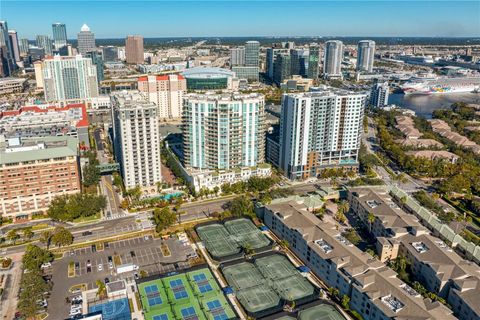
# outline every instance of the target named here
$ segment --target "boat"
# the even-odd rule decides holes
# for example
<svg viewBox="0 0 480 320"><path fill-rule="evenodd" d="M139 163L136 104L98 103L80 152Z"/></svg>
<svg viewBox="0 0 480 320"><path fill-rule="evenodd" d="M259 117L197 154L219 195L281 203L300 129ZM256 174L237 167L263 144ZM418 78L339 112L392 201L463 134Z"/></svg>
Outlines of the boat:
<svg viewBox="0 0 480 320"><path fill-rule="evenodd" d="M424 78L420 77L416 77L412 78L400 86L400 87L405 94L440 94L455 93L478 92L480 89L480 76L466 76L464 77L428 77Z"/></svg>

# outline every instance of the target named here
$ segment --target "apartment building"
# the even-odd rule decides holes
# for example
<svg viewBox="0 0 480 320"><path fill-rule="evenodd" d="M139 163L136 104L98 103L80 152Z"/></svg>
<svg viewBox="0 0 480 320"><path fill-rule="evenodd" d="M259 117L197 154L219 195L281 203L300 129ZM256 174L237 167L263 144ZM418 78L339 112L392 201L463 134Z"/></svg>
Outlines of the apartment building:
<svg viewBox="0 0 480 320"><path fill-rule="evenodd" d="M396 277L396 273L368 254L361 251L342 236L334 225L320 220L311 213L303 203L289 200L285 202L277 202L261 208L259 214L263 219L265 224L280 238L288 241L291 249L325 284L338 289L341 295L346 295L350 297L350 308L356 311L366 320L387 319L455 319L450 310L438 302L433 302L429 299L424 299L413 289Z"/></svg>
<svg viewBox="0 0 480 320"><path fill-rule="evenodd" d="M146 95L149 101L155 103L158 108L159 119L176 119L181 118L183 107L183 96L187 89L186 79L181 75L161 75L159 76L144 76L138 78L138 90Z"/></svg>
<svg viewBox="0 0 480 320"><path fill-rule="evenodd" d="M120 163L121 171L125 185L127 189L140 186L145 194L157 194L157 188L156 184L161 181L160 141L158 121L159 121L157 106L153 103L149 102L138 92L121 92L112 95L112 104L113 136L114 148L116 160Z"/></svg>
<svg viewBox="0 0 480 320"><path fill-rule="evenodd" d="M54 137L6 138L0 134L0 212L3 217L19 220L29 218L34 214L42 214L47 210L50 203L55 196L80 192L80 179L78 145L77 138L65 136Z"/></svg>
<svg viewBox="0 0 480 320"><path fill-rule="evenodd" d="M431 235L428 230L421 226L415 216L409 214L401 209L394 201L388 190L383 187L359 187L349 189L348 196L352 212L366 224L377 239L377 252L381 262L403 256L411 263L412 272L417 280L429 291L437 294L444 299L451 305L455 315L463 319L473 320L480 318L480 306L475 302L473 296L480 296L480 276L477 264L463 259L450 247L440 239ZM373 223L369 222L368 214L373 214L375 219Z"/></svg>
<svg viewBox="0 0 480 320"><path fill-rule="evenodd" d="M360 138L363 120L366 95L338 89L331 88L313 92L285 94L282 99L280 123L280 167L289 179L304 179L318 176L324 168L341 167L350 170L358 170L358 153L360 146Z"/></svg>
<svg viewBox="0 0 480 320"><path fill-rule="evenodd" d="M0 79L0 95L4 95L14 93L20 93L24 91L27 83L27 80L22 78L2 78L4 79Z"/></svg>

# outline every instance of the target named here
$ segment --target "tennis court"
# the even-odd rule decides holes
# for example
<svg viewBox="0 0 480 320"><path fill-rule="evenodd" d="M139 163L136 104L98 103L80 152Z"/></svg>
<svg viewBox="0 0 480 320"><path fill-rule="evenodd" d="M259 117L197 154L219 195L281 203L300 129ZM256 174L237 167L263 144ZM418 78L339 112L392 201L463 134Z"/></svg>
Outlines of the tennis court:
<svg viewBox="0 0 480 320"><path fill-rule="evenodd" d="M298 315L298 320L346 320L333 306L326 304L322 304L317 306L316 306L300 311Z"/></svg>
<svg viewBox="0 0 480 320"><path fill-rule="evenodd" d="M273 280L273 286L274 290L278 293L283 300L292 301L296 301L312 295L316 292L314 288L307 279L300 275L295 275L279 279Z"/></svg>
<svg viewBox="0 0 480 320"><path fill-rule="evenodd" d="M231 255L240 253L241 249L239 245L232 238L224 226L220 224L210 224L208 225L198 226L196 230L200 238L204 243L206 248L212 256L215 259Z"/></svg>
<svg viewBox="0 0 480 320"><path fill-rule="evenodd" d="M235 316L231 308L226 300L224 296L217 296L217 297L201 300L201 304L206 315L209 320L225 320L234 318Z"/></svg>
<svg viewBox="0 0 480 320"><path fill-rule="evenodd" d="M131 320L131 312L128 300L127 298L118 299L99 304L89 306L89 313L101 311L102 313L102 319L109 320Z"/></svg>
<svg viewBox="0 0 480 320"><path fill-rule="evenodd" d="M176 317L172 319L191 320L207 320L207 318L201 309L199 304L197 300L193 300L183 304L175 304L173 307L173 313Z"/></svg>
<svg viewBox="0 0 480 320"><path fill-rule="evenodd" d="M257 249L265 247L270 244L270 240L248 219L243 218L239 219L230 220L224 223L226 229L238 243L240 247L250 246L253 249Z"/></svg>
<svg viewBox="0 0 480 320"><path fill-rule="evenodd" d="M277 293L268 286L260 285L256 285L258 286L248 288L240 291L236 294L237 298L242 305L245 309L247 311L252 314L280 306L280 298Z"/></svg>
<svg viewBox="0 0 480 320"><path fill-rule="evenodd" d="M207 296L220 290L212 275L210 273L206 273L201 270L193 271L186 274L189 280L195 294L201 296Z"/></svg>
<svg viewBox="0 0 480 320"><path fill-rule="evenodd" d="M299 273L292 263L285 256L276 254L274 255L270 255L255 259L255 264L264 277L270 279L274 280L287 277L296 275Z"/></svg>
<svg viewBox="0 0 480 320"><path fill-rule="evenodd" d="M248 262L243 262L231 266L223 267L222 271L228 283L234 290L238 291L255 286L261 285L265 280L262 275L254 265Z"/></svg>

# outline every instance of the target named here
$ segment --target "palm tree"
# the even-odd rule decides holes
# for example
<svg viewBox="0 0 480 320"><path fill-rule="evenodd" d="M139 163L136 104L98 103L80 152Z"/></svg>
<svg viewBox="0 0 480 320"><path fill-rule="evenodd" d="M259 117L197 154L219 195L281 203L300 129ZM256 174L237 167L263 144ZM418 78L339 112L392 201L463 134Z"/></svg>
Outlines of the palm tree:
<svg viewBox="0 0 480 320"><path fill-rule="evenodd" d="M349 204L346 200L342 200L339 204L338 207L338 211L340 211L344 214L348 212L349 210Z"/></svg>
<svg viewBox="0 0 480 320"><path fill-rule="evenodd" d="M95 283L97 287L97 291L96 295L101 299L104 299L106 297L107 293L106 287L103 281L99 280L98 279Z"/></svg>
<svg viewBox="0 0 480 320"><path fill-rule="evenodd" d="M45 231L43 231L40 236L39 241L45 244L47 249L48 250L51 240L52 235L53 235L51 231L47 230Z"/></svg>
<svg viewBox="0 0 480 320"><path fill-rule="evenodd" d="M285 250L289 247L289 242L286 240L281 240L279 243L280 247Z"/></svg>
<svg viewBox="0 0 480 320"><path fill-rule="evenodd" d="M369 224L369 231L371 234L372 230L372 225L375 221L376 218L374 214L370 212L369 211L367 218L367 220Z"/></svg>

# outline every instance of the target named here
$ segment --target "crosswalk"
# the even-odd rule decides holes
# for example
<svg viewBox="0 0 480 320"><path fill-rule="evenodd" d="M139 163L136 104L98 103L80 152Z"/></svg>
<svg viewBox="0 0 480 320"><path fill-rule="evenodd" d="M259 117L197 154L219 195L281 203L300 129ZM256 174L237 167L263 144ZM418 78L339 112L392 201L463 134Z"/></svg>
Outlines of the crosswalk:
<svg viewBox="0 0 480 320"><path fill-rule="evenodd" d="M104 220L112 220L122 218L127 216L128 215L124 212L119 212L121 213L111 214L107 214L104 216Z"/></svg>

